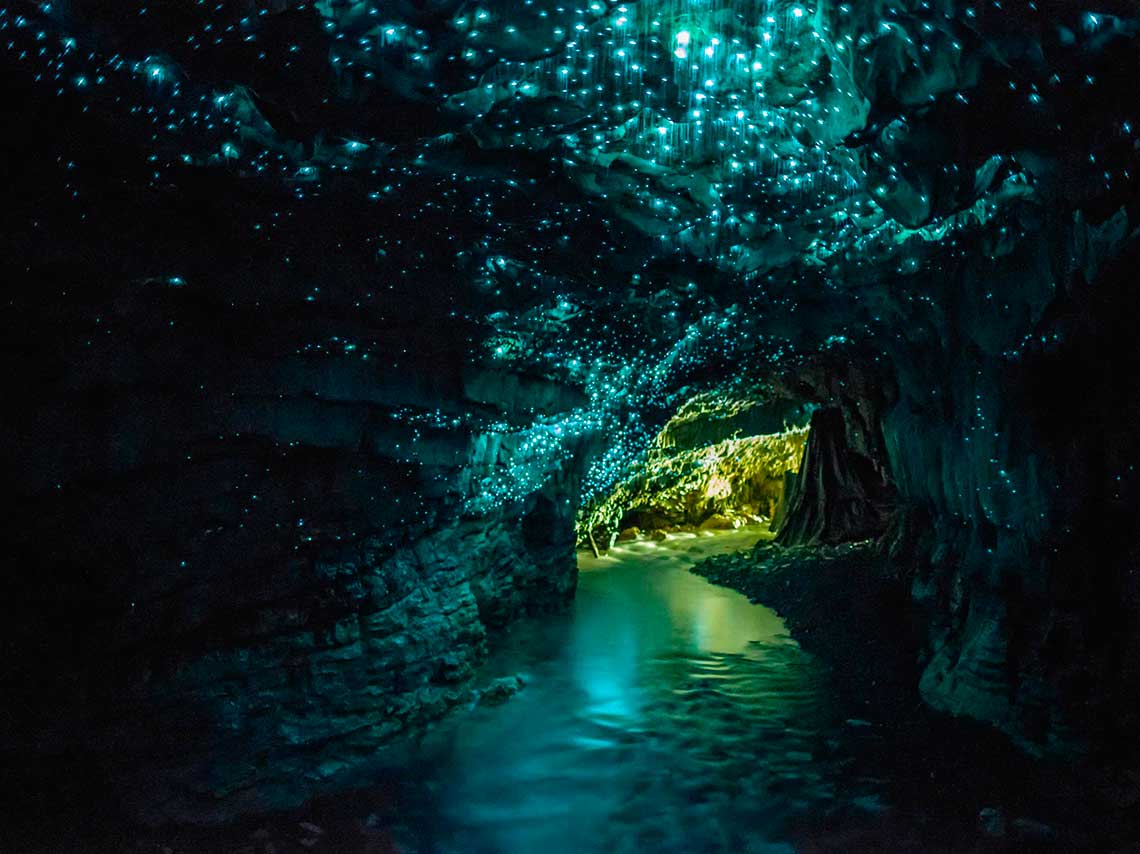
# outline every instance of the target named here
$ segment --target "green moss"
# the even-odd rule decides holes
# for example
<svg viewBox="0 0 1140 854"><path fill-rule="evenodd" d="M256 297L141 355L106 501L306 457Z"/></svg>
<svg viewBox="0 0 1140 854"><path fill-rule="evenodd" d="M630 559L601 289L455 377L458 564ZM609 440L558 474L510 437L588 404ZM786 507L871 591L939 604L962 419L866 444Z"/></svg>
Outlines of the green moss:
<svg viewBox="0 0 1140 854"><path fill-rule="evenodd" d="M675 440L680 427L701 419L722 419L737 413L749 404L735 401L718 404L709 399L687 403L656 437L646 457L609 494L583 508L578 517L578 542L583 545L605 545L625 526L647 530L698 526L711 520L724 525L772 518L783 498L785 474L799 469L807 434L806 426L774 434L729 438L692 448L679 447Z"/></svg>

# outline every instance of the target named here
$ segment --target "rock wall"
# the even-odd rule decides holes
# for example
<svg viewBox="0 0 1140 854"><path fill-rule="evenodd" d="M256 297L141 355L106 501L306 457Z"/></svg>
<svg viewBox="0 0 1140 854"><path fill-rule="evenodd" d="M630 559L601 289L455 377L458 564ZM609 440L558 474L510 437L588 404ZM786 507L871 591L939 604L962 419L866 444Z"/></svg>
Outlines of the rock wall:
<svg viewBox="0 0 1140 854"><path fill-rule="evenodd" d="M160 777L145 790L172 812L288 778L336 773L354 753L458 702L488 631L519 613L563 603L573 585L571 516L600 419L612 453L593 487L622 480L657 417L700 389L726 390L837 346L856 363L822 359L792 377L787 400L840 407L845 446L895 481L904 507L889 544L908 566L931 629L923 693L935 706L992 720L1038 745L1065 742L1070 720L1115 720L1104 686L1135 671L1134 361L1126 264L1102 298L1103 260L1119 250L1137 223L1136 8L1120 0L1101 4L836 3L592 5L588 13L557 3L472 16L459 4L390 4L382 22L364 2L234 4L147 14L144 0L33 5L3 19L9 119L0 150L13 190L0 213L1 339L6 364L2 467L16 508L3 518L10 559L0 592L17 616L5 627L0 679L9 702L0 742L11 749L58 749L86 730L101 760ZM678 425L674 445L716 442L784 420L776 409Z"/></svg>
<svg viewBox="0 0 1140 854"><path fill-rule="evenodd" d="M353 309L331 274L323 284L330 301L313 310L279 282L276 305L257 311L207 284L105 279L86 293L77 285L71 302L46 303L7 339L17 352L7 395L18 409L4 425L6 479L16 506L4 525L12 561L0 594L9 607L0 675L7 711L0 721L0 748L14 764L64 752L91 757L144 819L221 819L237 810L296 804L316 783L346 772L393 737L470 699L470 681L491 634L519 615L564 606L575 591L574 520L589 434L536 456L527 435L582 403L581 391L545 379L483 368L467 354L464 326L402 328ZM414 359L385 343L397 334L414 348Z"/></svg>
<svg viewBox="0 0 1140 854"><path fill-rule="evenodd" d="M966 251L945 251L933 258L924 276L890 276L868 291L866 302L878 322L889 321L895 332L875 340L885 348L881 358L851 349L846 364L820 357L788 371L781 381L784 396L817 403L804 464L790 483L778 543L842 543L882 533L881 542L908 586L927 631L919 690L934 708L995 723L1031 751L1068 753L1126 733L1139 722L1130 698L1140 685L1140 525L1140 483L1137 479L1140 351L1132 318L1138 317L1133 272L1138 259L1133 210L1106 212L1095 222L1063 205L1014 205L1012 217L988 224Z"/></svg>
<svg viewBox="0 0 1140 854"><path fill-rule="evenodd" d="M1001 239L944 265L928 303L912 302L891 358L899 374L900 400L883 421L890 468L905 508L887 542L894 557L914 571L911 588L929 623L929 643L919 690L937 708L994 722L1035 751L1065 751L1136 718L1120 696L1136 685L1137 597L1136 573L1135 370L1137 349L1129 325L1128 259L1103 266L1128 234L1124 211L1094 226L1080 218L1027 225L1022 240Z"/></svg>

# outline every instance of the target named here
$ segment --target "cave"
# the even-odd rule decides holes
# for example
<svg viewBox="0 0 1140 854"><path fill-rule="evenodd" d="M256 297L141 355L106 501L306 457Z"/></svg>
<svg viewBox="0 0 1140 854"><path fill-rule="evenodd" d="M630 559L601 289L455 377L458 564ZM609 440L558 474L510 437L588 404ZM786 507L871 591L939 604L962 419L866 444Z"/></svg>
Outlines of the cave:
<svg viewBox="0 0 1140 854"><path fill-rule="evenodd" d="M1133 852L1140 843L1140 296L1140 10L1132 0L478 0L13 0L0 2L6 116L2 226L5 482L0 758L6 796L0 852L309 852Z"/></svg>

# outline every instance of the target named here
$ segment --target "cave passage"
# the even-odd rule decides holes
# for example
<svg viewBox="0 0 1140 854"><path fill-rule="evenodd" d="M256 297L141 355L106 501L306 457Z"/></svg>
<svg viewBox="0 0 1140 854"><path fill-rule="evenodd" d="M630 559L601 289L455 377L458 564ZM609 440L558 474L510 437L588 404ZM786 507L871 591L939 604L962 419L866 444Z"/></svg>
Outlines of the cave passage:
<svg viewBox="0 0 1140 854"><path fill-rule="evenodd" d="M458 850L507 852L700 851L716 839L717 850L778 850L790 820L805 810L843 803L874 809L881 789L874 781L844 778L842 752L826 747L866 733L830 692L824 667L790 638L782 620L771 610L688 572L697 559L750 547L765 531L755 524L732 532L670 534L667 540L620 543L600 559L580 551L578 595L568 613L518 624L486 663L487 677L521 675L526 687L503 705L486 705L443 725L429 736L413 765L424 773L423 790L434 794L418 801L405 829L404 850Z"/></svg>
<svg viewBox="0 0 1140 854"><path fill-rule="evenodd" d="M610 490L591 497L578 512L577 541L581 547L589 546L595 557L616 543L647 538L658 542L677 532L732 530L754 524L775 535L783 520L786 494L794 484L802 463L809 432L807 422L813 407L806 402L768 401L702 393L683 403L655 436L646 452Z"/></svg>
<svg viewBox="0 0 1140 854"><path fill-rule="evenodd" d="M0 591L0 789L21 793L0 818L0 850L274 854L690 851L1136 854L1140 830L1140 316L1140 4L1133 0L422 0L0 0L0 69L6 92L0 163L8 188L0 214L1 469L8 494ZM852 842L846 831L871 817L885 835ZM841 824L822 848L811 836Z"/></svg>

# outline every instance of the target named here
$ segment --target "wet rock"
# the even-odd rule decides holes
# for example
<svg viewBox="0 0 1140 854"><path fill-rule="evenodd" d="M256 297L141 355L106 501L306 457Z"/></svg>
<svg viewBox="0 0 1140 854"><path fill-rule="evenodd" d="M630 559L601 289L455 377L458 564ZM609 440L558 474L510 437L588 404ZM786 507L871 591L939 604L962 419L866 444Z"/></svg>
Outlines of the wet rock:
<svg viewBox="0 0 1140 854"><path fill-rule="evenodd" d="M620 530L617 536L616 542L629 542L637 540L641 536L641 532L639 528L634 526Z"/></svg>
<svg viewBox="0 0 1140 854"><path fill-rule="evenodd" d="M1011 711L1010 682L1007 670L1007 628L1004 610L1000 602L991 597L979 597L972 600L959 645L942 647L924 671L920 683L921 695L934 707L956 714L964 714L1004 724Z"/></svg>
<svg viewBox="0 0 1140 854"><path fill-rule="evenodd" d="M481 704L494 705L504 702L522 689L525 685L525 680L518 674L499 678L492 682L485 688L478 692L477 702Z"/></svg>
<svg viewBox="0 0 1140 854"><path fill-rule="evenodd" d="M485 419L451 419L445 431L414 425L390 413L448 397L459 407L464 393L410 367L400 379L355 357L296 358L290 333L279 328L236 340L197 328L194 360L179 355L186 343L173 330L160 348L136 341L147 363L128 407L54 445L68 460L17 548L36 551L61 518L81 518L71 542L59 544L57 571L39 574L43 601L73 612L74 636L88 639L81 654L45 636L30 619L24 643L43 661L64 660L65 685L45 686L42 672L4 665L5 693L53 711L0 728L0 745L26 741L62 748L80 737L96 747L129 811L148 821L221 820L242 809L298 803L410 728L433 721L470 698L469 684L493 634L521 615L564 607L575 589L574 518L580 479L577 460L525 458L514 431ZM502 406L501 420L517 409L573 403L576 395L529 381L479 385L482 406ZM87 448L135 433L135 421L145 426L131 455L97 454ZM480 500L495 478L523 470L527 486L512 485L493 501ZM96 497L66 488L81 477L98 484ZM74 578L100 577L99 590L74 585ZM196 361L215 366L199 376ZM104 383L96 371L82 382ZM75 412L80 423L98 413ZM216 400L201 389L219 388Z"/></svg>

